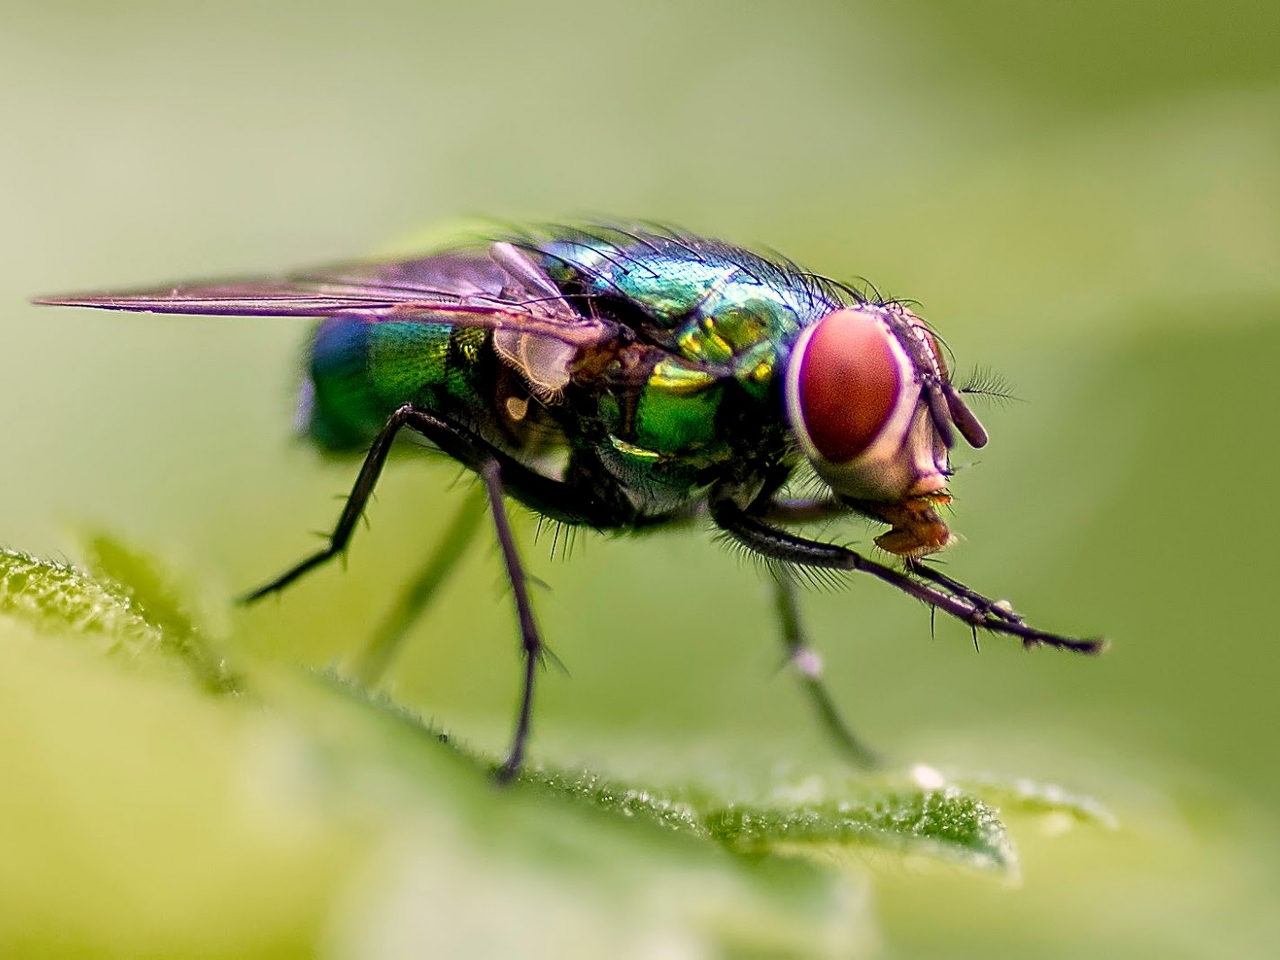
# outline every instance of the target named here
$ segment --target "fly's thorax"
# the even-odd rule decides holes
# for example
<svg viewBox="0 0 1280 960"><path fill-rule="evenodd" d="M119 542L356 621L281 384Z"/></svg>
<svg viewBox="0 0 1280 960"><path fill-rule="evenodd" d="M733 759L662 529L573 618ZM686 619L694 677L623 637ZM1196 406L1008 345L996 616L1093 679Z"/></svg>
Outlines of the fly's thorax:
<svg viewBox="0 0 1280 960"><path fill-rule="evenodd" d="M922 555L947 545L952 537L933 507L944 500L949 470L948 451L957 428L975 447L985 441L985 435L952 386L937 343L920 318L903 306L892 304L860 304L835 310L806 328L793 348L786 370L785 401L789 423L800 447L820 478L847 502L894 525L881 546L899 555Z"/></svg>

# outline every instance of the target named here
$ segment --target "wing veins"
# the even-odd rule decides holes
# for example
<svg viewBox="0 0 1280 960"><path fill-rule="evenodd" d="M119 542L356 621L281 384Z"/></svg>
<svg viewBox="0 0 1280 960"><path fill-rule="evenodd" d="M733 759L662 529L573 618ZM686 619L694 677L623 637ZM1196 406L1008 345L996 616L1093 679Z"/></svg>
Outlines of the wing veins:
<svg viewBox="0 0 1280 960"><path fill-rule="evenodd" d="M38 298L34 303L174 315L313 317L352 315L409 322L434 322L491 329L516 329L581 347L605 342L617 334L617 325L579 314L565 298L537 297L506 301L477 285L465 291L400 284L332 279L322 274L308 273L294 278L199 284L123 293L108 292Z"/></svg>

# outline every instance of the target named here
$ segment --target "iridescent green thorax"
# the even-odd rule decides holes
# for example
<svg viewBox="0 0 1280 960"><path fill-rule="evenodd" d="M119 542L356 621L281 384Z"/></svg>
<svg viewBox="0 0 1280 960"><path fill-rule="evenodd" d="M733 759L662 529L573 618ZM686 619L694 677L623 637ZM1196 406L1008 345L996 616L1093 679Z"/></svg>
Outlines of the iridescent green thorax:
<svg viewBox="0 0 1280 960"><path fill-rule="evenodd" d="M694 364L729 368L742 387L762 397L777 375L801 329L839 305L830 292L801 272L788 270L746 251L713 242L646 237L628 243L584 236L548 243L543 256L546 269L563 286L580 285L583 294L603 300L621 300L644 312L661 344Z"/></svg>

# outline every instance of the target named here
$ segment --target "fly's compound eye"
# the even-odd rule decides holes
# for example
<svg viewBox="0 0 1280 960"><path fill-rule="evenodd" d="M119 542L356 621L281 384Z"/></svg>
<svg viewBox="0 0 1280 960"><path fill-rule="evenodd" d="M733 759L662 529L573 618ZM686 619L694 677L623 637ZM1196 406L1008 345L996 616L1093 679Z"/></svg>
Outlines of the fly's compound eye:
<svg viewBox="0 0 1280 960"><path fill-rule="evenodd" d="M848 465L868 451L902 411L905 387L914 382L908 359L885 323L870 310L847 308L829 314L807 329L795 347L788 371L787 404L794 427L811 460L833 466Z"/></svg>

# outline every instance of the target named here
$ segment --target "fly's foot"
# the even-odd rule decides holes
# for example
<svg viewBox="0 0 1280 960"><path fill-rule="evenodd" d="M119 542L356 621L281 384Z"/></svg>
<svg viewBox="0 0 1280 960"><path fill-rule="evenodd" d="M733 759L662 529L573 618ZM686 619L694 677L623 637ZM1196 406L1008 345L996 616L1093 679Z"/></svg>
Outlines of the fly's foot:
<svg viewBox="0 0 1280 960"><path fill-rule="evenodd" d="M1021 640L1024 649L1046 646L1088 654L1100 653L1107 646L1104 639L1078 639L1038 630L1028 625L1022 616L1016 612L1008 600L992 600L942 573L933 566L911 558L906 563L906 572L919 580L926 581L941 589L955 603L962 604L965 609L950 611L975 628L1013 636Z"/></svg>

